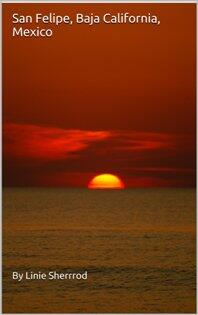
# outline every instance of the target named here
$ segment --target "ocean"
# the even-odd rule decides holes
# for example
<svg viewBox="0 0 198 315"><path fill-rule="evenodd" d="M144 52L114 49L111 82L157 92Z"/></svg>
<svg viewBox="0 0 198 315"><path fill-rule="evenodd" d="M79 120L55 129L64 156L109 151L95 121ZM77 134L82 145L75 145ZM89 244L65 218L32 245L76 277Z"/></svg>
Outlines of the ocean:
<svg viewBox="0 0 198 315"><path fill-rule="evenodd" d="M55 188L4 188L3 195L3 313L195 313L195 224L196 220L195 205L195 189L145 189L99 190ZM87 271L88 275L87 280L80 279L48 280L24 280L20 282L12 279L12 272L46 273L53 271L59 273L81 273Z"/></svg>

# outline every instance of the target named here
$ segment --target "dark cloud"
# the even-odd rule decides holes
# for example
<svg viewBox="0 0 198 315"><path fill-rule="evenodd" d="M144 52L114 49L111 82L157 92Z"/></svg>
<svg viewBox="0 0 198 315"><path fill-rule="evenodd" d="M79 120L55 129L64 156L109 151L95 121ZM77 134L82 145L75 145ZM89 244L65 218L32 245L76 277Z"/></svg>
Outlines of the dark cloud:
<svg viewBox="0 0 198 315"><path fill-rule="evenodd" d="M129 186L143 185L152 186L153 184L169 186L194 186L195 155L194 148L194 143L192 135L185 135L129 131L109 131L72 130L32 125L9 124L4 125L4 159L5 173L4 180L6 185L53 185L65 185L84 186L88 179L88 177L98 173L109 172L118 174L125 179ZM149 177L151 180L149 185Z"/></svg>

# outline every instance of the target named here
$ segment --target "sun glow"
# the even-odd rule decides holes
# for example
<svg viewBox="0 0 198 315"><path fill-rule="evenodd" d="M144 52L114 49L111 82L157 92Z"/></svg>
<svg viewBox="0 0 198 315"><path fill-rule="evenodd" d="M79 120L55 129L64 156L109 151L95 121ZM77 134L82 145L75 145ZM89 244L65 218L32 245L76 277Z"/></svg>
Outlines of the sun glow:
<svg viewBox="0 0 198 315"><path fill-rule="evenodd" d="M96 176L89 182L88 187L90 189L122 189L124 188L124 184L122 180L117 176L112 174L101 174Z"/></svg>

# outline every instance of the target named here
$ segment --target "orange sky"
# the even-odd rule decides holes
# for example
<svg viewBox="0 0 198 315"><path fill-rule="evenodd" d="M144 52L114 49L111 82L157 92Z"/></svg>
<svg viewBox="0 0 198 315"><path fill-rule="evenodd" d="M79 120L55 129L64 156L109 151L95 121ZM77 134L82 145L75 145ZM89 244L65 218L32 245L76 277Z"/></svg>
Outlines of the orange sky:
<svg viewBox="0 0 198 315"><path fill-rule="evenodd" d="M4 184L10 186L54 186L85 187L92 176L101 173L114 173L120 176L128 187L194 186L195 180L195 22L196 8L194 4L66 4L3 4L3 102L4 124ZM53 12L61 15L70 14L73 18L76 12L102 14L108 12L129 12L134 15L151 13L158 15L161 21L160 26L150 25L106 25L102 24L90 27L86 25L60 26L54 30L54 37L49 39L15 38L11 36L12 27L11 18L14 11L21 14L46 13Z"/></svg>

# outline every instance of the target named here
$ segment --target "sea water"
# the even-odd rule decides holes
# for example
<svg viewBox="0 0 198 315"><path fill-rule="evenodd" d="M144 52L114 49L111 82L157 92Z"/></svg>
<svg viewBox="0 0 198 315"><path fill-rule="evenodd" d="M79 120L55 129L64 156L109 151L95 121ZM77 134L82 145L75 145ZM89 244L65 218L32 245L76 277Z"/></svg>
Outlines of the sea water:
<svg viewBox="0 0 198 315"><path fill-rule="evenodd" d="M5 188L3 194L3 311L9 313L144 313L195 313L195 189L141 189L107 190L70 189L62 188ZM48 277L49 272L55 272L59 274L82 274L87 271L87 279L55 279L51 281ZM19 282L12 278L13 271L22 274L46 274L46 280L32 280L24 279Z"/></svg>

